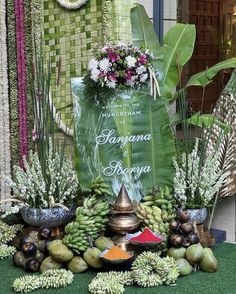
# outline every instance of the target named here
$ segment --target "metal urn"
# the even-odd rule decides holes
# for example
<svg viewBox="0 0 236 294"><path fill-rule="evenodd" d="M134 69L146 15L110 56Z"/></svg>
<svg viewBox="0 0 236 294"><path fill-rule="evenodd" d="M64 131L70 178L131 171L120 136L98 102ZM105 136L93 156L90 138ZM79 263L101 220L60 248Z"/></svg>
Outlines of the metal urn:
<svg viewBox="0 0 236 294"><path fill-rule="evenodd" d="M139 226L139 221L135 213L138 205L134 202L132 202L124 185L122 185L117 198L114 204L112 204L110 215L109 223L110 229L114 232L118 234L113 238L114 243L119 246L123 249L129 251L129 246L128 242L125 237L126 233L134 232Z"/></svg>

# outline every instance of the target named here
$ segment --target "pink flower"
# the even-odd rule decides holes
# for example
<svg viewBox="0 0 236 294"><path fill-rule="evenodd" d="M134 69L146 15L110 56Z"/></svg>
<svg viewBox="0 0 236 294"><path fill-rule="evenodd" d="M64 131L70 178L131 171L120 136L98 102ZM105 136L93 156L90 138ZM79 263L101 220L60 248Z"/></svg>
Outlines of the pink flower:
<svg viewBox="0 0 236 294"><path fill-rule="evenodd" d="M125 74L126 81L127 80L131 80L133 76L133 72L131 70L127 70Z"/></svg>
<svg viewBox="0 0 236 294"><path fill-rule="evenodd" d="M108 57L109 59L112 63L118 61L120 58L120 56L114 52L112 48L107 48L106 51L108 53Z"/></svg>
<svg viewBox="0 0 236 294"><path fill-rule="evenodd" d="M32 132L32 140L35 141L36 141L36 140L38 136L36 129L33 129Z"/></svg>
<svg viewBox="0 0 236 294"><path fill-rule="evenodd" d="M147 56L145 54L141 54L139 58L138 57L138 62L143 65L144 64L148 63L147 62Z"/></svg>
<svg viewBox="0 0 236 294"><path fill-rule="evenodd" d="M108 52L108 57L111 62L115 62L119 60L120 59L119 55L115 54L117 53L111 52L109 54Z"/></svg>
<svg viewBox="0 0 236 294"><path fill-rule="evenodd" d="M109 74L108 77L109 80L115 82L117 81L117 75L114 71L113 73Z"/></svg>

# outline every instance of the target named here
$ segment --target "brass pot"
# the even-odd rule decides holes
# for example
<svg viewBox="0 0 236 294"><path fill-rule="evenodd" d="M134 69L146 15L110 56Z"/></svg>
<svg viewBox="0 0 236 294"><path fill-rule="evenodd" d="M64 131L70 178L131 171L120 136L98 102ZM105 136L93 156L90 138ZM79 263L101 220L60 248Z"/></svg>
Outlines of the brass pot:
<svg viewBox="0 0 236 294"><path fill-rule="evenodd" d="M109 225L114 232L121 234L126 234L127 232L131 232L138 228L139 224L139 221L136 215L132 213L128 213L126 214L119 214L112 216L110 216Z"/></svg>

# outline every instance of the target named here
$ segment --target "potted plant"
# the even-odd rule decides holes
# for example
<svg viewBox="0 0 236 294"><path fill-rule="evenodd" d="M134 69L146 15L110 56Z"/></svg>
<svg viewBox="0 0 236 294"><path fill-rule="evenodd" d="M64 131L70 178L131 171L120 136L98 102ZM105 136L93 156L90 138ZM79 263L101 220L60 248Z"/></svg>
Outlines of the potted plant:
<svg viewBox="0 0 236 294"><path fill-rule="evenodd" d="M207 216L207 208L212 206L217 193L228 174L222 170L220 166L220 152L206 148L206 139L204 136L203 139L196 138L194 147L189 154L184 152L178 161L175 158L173 162L175 168L174 185L174 196L179 207L187 209L190 215L191 220L196 222L198 224L202 224L205 220Z"/></svg>
<svg viewBox="0 0 236 294"><path fill-rule="evenodd" d="M70 221L74 214L76 199L78 195L79 185L78 179L72 163L66 156L65 149L66 138L60 140L60 131L57 125L60 124L60 116L53 104L53 99L50 92L50 66L46 67L44 63L42 54L36 52L38 59L34 67L35 71L33 76L34 80L32 84L32 97L34 104L34 128L32 132L32 137L34 145L34 150L29 152L28 158L25 156L19 166L15 166L12 179L8 178L6 180L11 187L14 195L8 200L15 204L7 210L5 214L20 212L25 222L34 226L40 226L44 225L54 227L64 224Z"/></svg>
<svg viewBox="0 0 236 294"><path fill-rule="evenodd" d="M63 158L63 161L58 152L54 153L52 151L52 139L49 142L49 152L45 159L45 163L47 166L44 172L37 153L30 152L28 159L23 158L24 168L16 165L14 168L14 179L7 179L7 181L13 190L13 196L10 200L15 204L7 213L20 211L22 217L26 223L35 226L39 226L46 225L52 227L58 226L70 221L74 213L73 205L78 194L79 185L78 180L71 161L67 159Z"/></svg>

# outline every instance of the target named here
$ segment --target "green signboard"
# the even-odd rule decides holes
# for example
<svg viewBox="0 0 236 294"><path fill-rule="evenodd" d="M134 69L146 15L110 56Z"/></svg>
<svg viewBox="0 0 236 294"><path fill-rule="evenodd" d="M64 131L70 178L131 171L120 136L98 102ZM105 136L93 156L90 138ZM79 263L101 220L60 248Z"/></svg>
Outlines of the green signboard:
<svg viewBox="0 0 236 294"><path fill-rule="evenodd" d="M154 99L149 93L148 89L121 91L107 98L101 104L93 95L89 95L84 86L82 78L76 78L72 80L72 91L74 99L75 131L77 162L77 166L81 185L86 187L90 180L98 175L100 175L110 181L116 194L121 183L125 183L131 197L139 200L142 193L145 193L154 186L161 185L170 185L172 182L172 170L173 172L172 160L175 154L175 146L172 132L169 126L169 119L165 104L160 98Z"/></svg>

